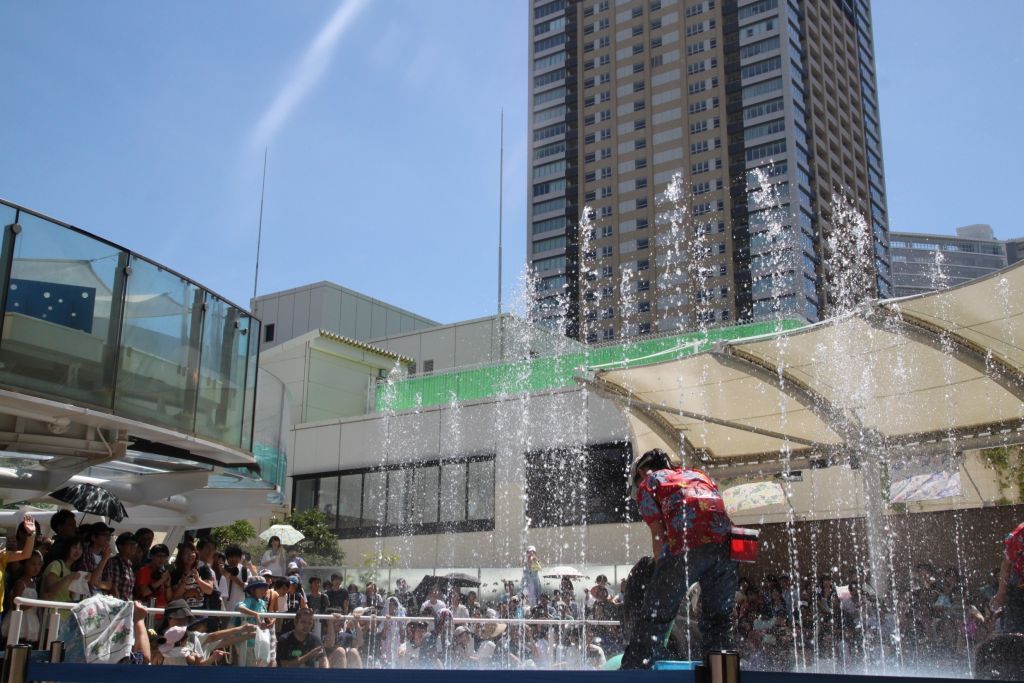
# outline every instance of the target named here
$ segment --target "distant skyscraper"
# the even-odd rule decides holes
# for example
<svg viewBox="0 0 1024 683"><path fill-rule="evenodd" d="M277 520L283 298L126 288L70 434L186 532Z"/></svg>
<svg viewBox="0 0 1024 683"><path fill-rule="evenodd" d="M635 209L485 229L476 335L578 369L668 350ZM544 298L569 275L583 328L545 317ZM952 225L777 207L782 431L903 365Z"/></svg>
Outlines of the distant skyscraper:
<svg viewBox="0 0 1024 683"><path fill-rule="evenodd" d="M843 193L866 219L862 264L877 289L864 295L890 295L887 211L878 115L870 10L867 0L530 0L531 152L529 194L528 258L537 275L536 315L553 322L561 309L569 314L568 333L596 340L779 315L816 320L828 310L830 277L825 268L825 244L833 228L832 193ZM690 232L701 236L701 289L671 297L665 284L679 278L680 251L670 245L658 201L676 172L683 173ZM776 258L780 240L766 239L766 210L750 200L756 168L770 174L787 217L786 259ZM578 223L585 204L594 210L592 234L579 235Z"/></svg>
<svg viewBox="0 0 1024 683"><path fill-rule="evenodd" d="M956 228L956 236L923 233L891 232L891 251L893 283L896 296L913 295L961 284L1000 269L1020 259L1021 238L1005 241L996 239L990 225L978 224Z"/></svg>

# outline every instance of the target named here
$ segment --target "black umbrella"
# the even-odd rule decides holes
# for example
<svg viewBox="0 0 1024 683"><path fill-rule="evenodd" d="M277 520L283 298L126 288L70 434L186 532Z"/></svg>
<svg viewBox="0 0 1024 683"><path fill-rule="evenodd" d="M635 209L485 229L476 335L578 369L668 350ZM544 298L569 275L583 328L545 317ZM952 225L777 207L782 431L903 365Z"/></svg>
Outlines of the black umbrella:
<svg viewBox="0 0 1024 683"><path fill-rule="evenodd" d="M123 521L128 515L123 503L115 496L104 489L92 484L81 483L71 486L62 488L49 494L52 498L72 505L76 510L85 513L106 517L118 522Z"/></svg>

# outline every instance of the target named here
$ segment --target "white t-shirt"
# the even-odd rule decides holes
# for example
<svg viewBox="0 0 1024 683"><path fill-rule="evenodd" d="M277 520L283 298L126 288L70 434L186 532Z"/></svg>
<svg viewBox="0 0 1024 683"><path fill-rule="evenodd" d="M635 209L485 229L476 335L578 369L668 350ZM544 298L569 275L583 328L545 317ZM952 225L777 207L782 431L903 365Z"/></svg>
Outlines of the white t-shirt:
<svg viewBox="0 0 1024 683"><path fill-rule="evenodd" d="M446 608L446 603L442 600L438 599L432 603L429 599L423 603L420 610L421 613L428 607L432 608L435 617L439 611Z"/></svg>

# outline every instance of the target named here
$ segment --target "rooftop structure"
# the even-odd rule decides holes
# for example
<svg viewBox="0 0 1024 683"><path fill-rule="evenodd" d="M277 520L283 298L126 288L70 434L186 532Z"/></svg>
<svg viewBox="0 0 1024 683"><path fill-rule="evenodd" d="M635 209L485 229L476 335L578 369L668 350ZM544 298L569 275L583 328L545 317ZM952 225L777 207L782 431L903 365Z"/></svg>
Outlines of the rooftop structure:
<svg viewBox="0 0 1024 683"><path fill-rule="evenodd" d="M261 295L252 300L253 314L263 321L263 349L269 349L283 342L314 330L325 330L354 340L365 341L437 326L437 322L361 293L327 281L323 281L287 290Z"/></svg>
<svg viewBox="0 0 1024 683"><path fill-rule="evenodd" d="M1021 239L1005 241L996 238L992 228L986 224L976 224L956 228L956 236L925 233L891 232L891 249L893 280L896 296L905 296L927 292L964 283L1000 269L1024 257L1024 250L1020 250Z"/></svg>

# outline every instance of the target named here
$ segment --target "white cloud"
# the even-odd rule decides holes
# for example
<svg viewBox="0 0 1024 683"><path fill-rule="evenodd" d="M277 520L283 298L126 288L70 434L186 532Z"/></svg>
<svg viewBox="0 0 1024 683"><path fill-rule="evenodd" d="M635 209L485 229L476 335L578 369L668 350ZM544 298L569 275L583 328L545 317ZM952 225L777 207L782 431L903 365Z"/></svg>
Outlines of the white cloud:
<svg viewBox="0 0 1024 683"><path fill-rule="evenodd" d="M255 126L251 138L253 147L261 147L269 142L324 74L339 40L367 5L367 0L344 0L310 45L298 66Z"/></svg>

